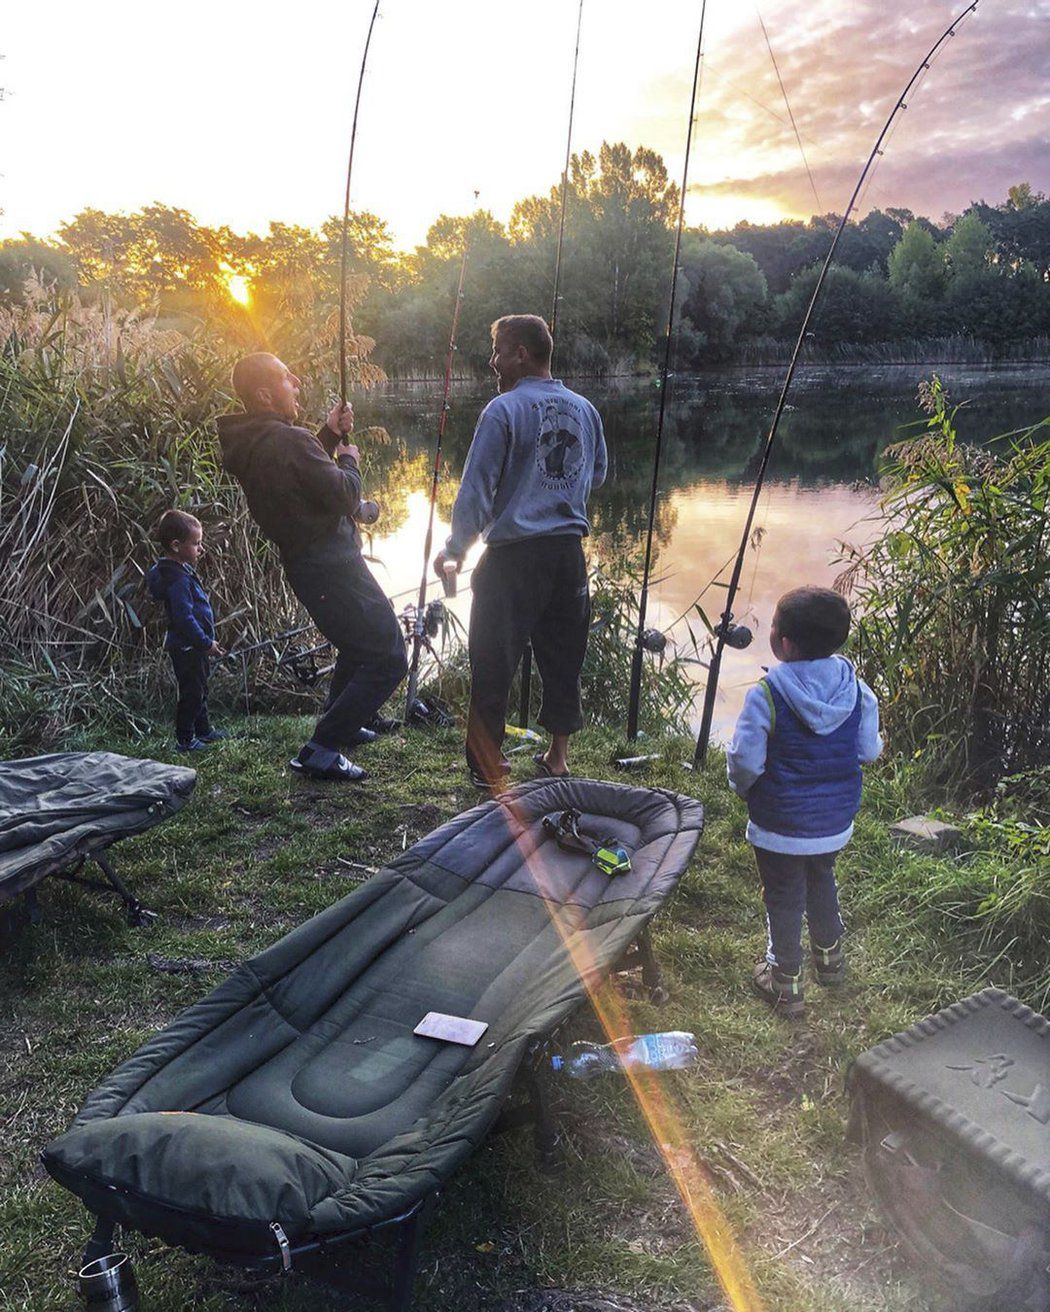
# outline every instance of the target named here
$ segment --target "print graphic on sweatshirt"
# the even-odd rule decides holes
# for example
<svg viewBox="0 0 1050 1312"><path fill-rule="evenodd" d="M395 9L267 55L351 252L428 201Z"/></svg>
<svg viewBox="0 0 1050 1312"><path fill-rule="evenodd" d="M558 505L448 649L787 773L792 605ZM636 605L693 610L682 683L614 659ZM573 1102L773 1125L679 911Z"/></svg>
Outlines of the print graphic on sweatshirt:
<svg viewBox="0 0 1050 1312"><path fill-rule="evenodd" d="M566 402L565 398L551 398L534 406L541 412L537 441L537 465L543 484L548 487L562 489L571 487L577 480L584 462L585 451L578 408Z"/></svg>

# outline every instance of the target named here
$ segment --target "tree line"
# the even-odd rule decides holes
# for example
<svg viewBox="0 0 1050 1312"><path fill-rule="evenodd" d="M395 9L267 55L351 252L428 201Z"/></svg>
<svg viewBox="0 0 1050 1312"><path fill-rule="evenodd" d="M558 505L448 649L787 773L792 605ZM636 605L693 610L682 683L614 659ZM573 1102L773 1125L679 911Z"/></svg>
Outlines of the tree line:
<svg viewBox="0 0 1050 1312"><path fill-rule="evenodd" d="M318 230L274 221L263 235L203 226L186 210L155 204L128 215L84 209L48 242L28 234L0 243L0 303L18 303L34 285L116 306L147 308L170 326L218 332L231 346L272 348L303 369L328 358L338 301L341 217L330 217ZM998 205L977 202L938 223L901 208L876 209L847 226L813 323L811 346L818 352L910 343L920 349L949 337L973 339L993 355L1045 351L1050 329L1050 200L1022 182ZM443 366L460 263L465 246L468 264L460 333L460 366L482 371L487 356L488 324L505 311L551 313L561 190L519 200L505 224L482 209L466 217L440 216L413 252L398 252L386 221L368 211L351 214L348 291L363 362L374 342L376 363L392 375L436 374ZM579 374L650 369L660 357L666 320L679 190L656 151L605 142L598 152L573 155L569 172L558 321L558 369ZM760 225L743 222L728 230L687 229L683 238L674 349L677 369L782 356L796 333L840 217L830 214Z"/></svg>

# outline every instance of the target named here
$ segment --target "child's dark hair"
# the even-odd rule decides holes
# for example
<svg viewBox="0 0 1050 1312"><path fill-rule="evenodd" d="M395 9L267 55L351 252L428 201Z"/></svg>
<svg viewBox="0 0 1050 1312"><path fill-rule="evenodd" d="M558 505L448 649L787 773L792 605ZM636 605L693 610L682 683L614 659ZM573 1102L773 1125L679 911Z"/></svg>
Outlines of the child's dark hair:
<svg viewBox="0 0 1050 1312"><path fill-rule="evenodd" d="M792 590L782 596L777 604L776 612L779 634L794 644L802 658L810 660L829 657L845 643L851 625L851 613L849 605L841 595L827 588L808 586Z"/></svg>
<svg viewBox="0 0 1050 1312"><path fill-rule="evenodd" d="M185 541L192 529L202 527L199 520L191 514L175 509L168 509L161 517L156 527L155 536L163 549L168 550L175 541Z"/></svg>

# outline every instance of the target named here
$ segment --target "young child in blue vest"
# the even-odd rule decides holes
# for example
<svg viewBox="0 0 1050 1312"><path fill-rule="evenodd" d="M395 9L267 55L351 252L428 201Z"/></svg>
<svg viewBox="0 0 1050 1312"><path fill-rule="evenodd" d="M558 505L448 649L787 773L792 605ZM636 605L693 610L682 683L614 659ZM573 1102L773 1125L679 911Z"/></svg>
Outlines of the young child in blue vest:
<svg viewBox="0 0 1050 1312"><path fill-rule="evenodd" d="M847 638L852 618L844 598L826 588L802 587L780 597L772 622L769 645L780 662L747 694L727 756L730 787L748 804L747 837L754 847L768 921L768 951L753 971L753 987L779 1013L793 1018L804 1014L801 940L803 916L807 917L815 980L822 985L840 985L845 978L844 935L834 871L837 854L850 839L861 796L861 764L875 760L882 750L877 699L846 658L836 654Z"/></svg>
<svg viewBox="0 0 1050 1312"><path fill-rule="evenodd" d="M146 575L151 595L166 606L168 622L165 646L171 659L178 688L175 718L177 751L200 751L227 735L210 725L207 697L209 674L209 658L225 654L215 639L214 618L208 595L194 569L203 549L202 525L193 515L173 509L165 512L158 523L156 534L163 553Z"/></svg>

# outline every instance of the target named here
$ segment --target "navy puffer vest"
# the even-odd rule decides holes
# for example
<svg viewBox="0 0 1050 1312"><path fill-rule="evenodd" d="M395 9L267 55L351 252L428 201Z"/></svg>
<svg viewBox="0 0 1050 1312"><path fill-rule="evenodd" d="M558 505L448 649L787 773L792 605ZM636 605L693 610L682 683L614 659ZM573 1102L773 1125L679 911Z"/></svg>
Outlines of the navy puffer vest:
<svg viewBox="0 0 1050 1312"><path fill-rule="evenodd" d="M856 701L852 712L840 726L826 735L817 734L800 719L771 681L761 680L772 701L774 723L768 741L765 771L746 794L750 819L763 830L780 835L803 838L829 838L847 830L860 808L862 773L858 758L858 738L861 715L861 690L858 682Z"/></svg>

